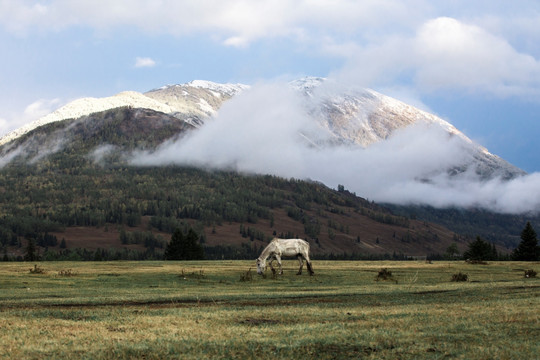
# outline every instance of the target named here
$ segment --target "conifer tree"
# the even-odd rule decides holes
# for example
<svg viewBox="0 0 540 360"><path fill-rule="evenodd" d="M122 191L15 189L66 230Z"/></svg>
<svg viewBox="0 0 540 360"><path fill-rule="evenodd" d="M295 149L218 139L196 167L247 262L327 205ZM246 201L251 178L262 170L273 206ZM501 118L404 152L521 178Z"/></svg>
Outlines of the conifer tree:
<svg viewBox="0 0 540 360"><path fill-rule="evenodd" d="M165 251L164 256L165 260L182 260L182 254L184 251L183 247L185 246L184 241L184 236L181 230L177 228L172 235L171 240L168 244Z"/></svg>
<svg viewBox="0 0 540 360"><path fill-rule="evenodd" d="M487 242L483 240L480 236L477 236L476 240L469 244L469 248L463 255L465 259L470 260L477 260L481 261L486 260L491 260L493 254L491 245Z"/></svg>
<svg viewBox="0 0 540 360"><path fill-rule="evenodd" d="M164 256L165 260L193 260L204 259L204 249L199 243L199 237L195 231L191 228L189 230L187 235L184 235L182 231L177 228L174 232L169 243L166 248Z"/></svg>
<svg viewBox="0 0 540 360"><path fill-rule="evenodd" d="M38 257L36 253L36 247L33 239L28 239L28 245L27 243L26 253L24 256L24 260L27 261L34 261L38 260Z"/></svg>
<svg viewBox="0 0 540 360"><path fill-rule="evenodd" d="M521 234L521 241L517 248L513 251L513 259L523 261L536 261L540 259L540 249L538 245L537 235L529 221L527 223Z"/></svg>
<svg viewBox="0 0 540 360"><path fill-rule="evenodd" d="M197 233L191 228L190 228L186 237L186 243L187 247L186 251L187 255L185 260L199 260L204 259L204 251L203 247L199 243L199 237Z"/></svg>

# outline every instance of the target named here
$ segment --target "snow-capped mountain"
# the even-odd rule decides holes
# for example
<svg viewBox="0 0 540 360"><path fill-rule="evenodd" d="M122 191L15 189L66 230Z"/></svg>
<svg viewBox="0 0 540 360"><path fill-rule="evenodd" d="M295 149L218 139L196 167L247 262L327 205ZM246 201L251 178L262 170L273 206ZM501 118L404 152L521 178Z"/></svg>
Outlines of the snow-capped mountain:
<svg viewBox="0 0 540 360"><path fill-rule="evenodd" d="M224 101L250 87L240 84L220 84L201 80L179 85L171 85L150 91L144 94L134 91L125 91L110 97L100 98L87 97L75 100L61 107L50 114L11 132L0 139L0 146L5 144L43 125L68 119L72 119L111 109L122 107L143 108L174 115L182 114L183 120L196 126L200 125L203 119L214 114Z"/></svg>
<svg viewBox="0 0 540 360"><path fill-rule="evenodd" d="M202 124L204 118L215 114L223 102L240 93L245 90L249 89L249 85L237 84L221 84L208 81L197 80L184 84L170 85L144 93L144 95L168 106L173 110L169 113L173 115L178 114L187 115L192 117L193 125L197 126Z"/></svg>
<svg viewBox="0 0 540 360"><path fill-rule="evenodd" d="M473 142L451 124L436 116L369 89L346 87L323 78L307 77L289 82L289 87L302 94L303 105L307 114L319 125L320 133L307 132L302 134L308 143L321 145L321 138L325 138L322 145L337 144L353 146L367 147L387 139L398 130L419 123L423 123L442 128L451 136L459 138L471 154L470 161L447 171L460 173L471 169L485 178L496 176L511 178L525 173ZM169 85L143 93L129 91L105 98L82 98L69 103L50 114L7 135L0 139L0 146L5 144L43 125L53 122L80 117L107 110L121 107L142 108L164 113L178 118L195 127L200 127L208 117L215 115L224 102L250 88L250 86L242 84L221 84L208 81L196 80L185 84Z"/></svg>
<svg viewBox="0 0 540 360"><path fill-rule="evenodd" d="M471 168L483 177L499 176L503 178L511 178L526 173L495 155L490 153L487 149L475 143L451 124L441 118L400 101L372 90L363 88L347 87L332 83L323 78L309 77L296 80L289 83L292 88L304 94L305 106L310 115L333 136L333 142L341 144L354 144L365 148L375 143L385 140L398 130L416 124L422 123L439 127L446 131L449 135L458 137L471 154L473 162L461 164L460 169L448 169L452 171L462 172Z"/></svg>

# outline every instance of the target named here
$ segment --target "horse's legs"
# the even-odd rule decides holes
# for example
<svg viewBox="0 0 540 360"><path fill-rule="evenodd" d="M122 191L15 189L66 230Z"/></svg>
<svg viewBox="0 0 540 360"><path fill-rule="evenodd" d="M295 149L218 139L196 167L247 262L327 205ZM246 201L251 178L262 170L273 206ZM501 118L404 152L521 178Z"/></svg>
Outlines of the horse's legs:
<svg viewBox="0 0 540 360"><path fill-rule="evenodd" d="M310 276L314 275L314 273L309 256L307 253L305 256L302 256L305 258L307 267L310 274Z"/></svg>
<svg viewBox="0 0 540 360"><path fill-rule="evenodd" d="M270 260L268 264L273 274L275 274L276 271L272 265L272 263L274 260L273 256L271 259L270 257Z"/></svg>
<svg viewBox="0 0 540 360"><path fill-rule="evenodd" d="M276 255L275 257L279 265L279 275L282 275L283 273L282 266L281 257Z"/></svg>
<svg viewBox="0 0 540 360"><path fill-rule="evenodd" d="M299 266L299 270L297 274L297 275L301 275L302 273L303 263L303 259L301 255L299 255L301 254L297 255L297 259L298 259L300 267Z"/></svg>

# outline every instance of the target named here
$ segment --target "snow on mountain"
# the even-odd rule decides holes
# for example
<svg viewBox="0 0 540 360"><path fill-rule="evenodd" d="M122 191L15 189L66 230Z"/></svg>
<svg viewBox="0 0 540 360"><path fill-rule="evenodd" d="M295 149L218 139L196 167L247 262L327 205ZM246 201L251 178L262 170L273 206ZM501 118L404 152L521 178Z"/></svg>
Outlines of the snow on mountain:
<svg viewBox="0 0 540 360"><path fill-rule="evenodd" d="M241 92L250 88L250 85L238 84L240 83L234 84L229 83L223 84L217 83L209 81L199 80L194 80L184 85L188 86L200 88L210 90L208 91L213 91L219 95L216 96L221 96L218 94L225 94L230 97L234 96Z"/></svg>
<svg viewBox="0 0 540 360"><path fill-rule="evenodd" d="M470 167L474 168L477 173L487 177L495 175L510 178L526 173L491 153L485 148L475 143L447 121L395 99L369 89L342 86L331 82L323 78L308 78L291 81L290 86L304 94L305 105L310 115L316 119L320 125L333 135L333 142L345 144L359 145L365 148L375 143L385 140L398 130L416 124L422 123L442 128L451 136L457 136L471 153L474 163L463 164L462 171Z"/></svg>
<svg viewBox="0 0 540 360"><path fill-rule="evenodd" d="M469 148L475 163L463 164L461 171L473 166L476 172L488 176L496 175L509 178L525 173L521 170L515 167L473 142L451 124L438 117L372 90L339 85L321 77L306 77L289 83L290 87L302 94L306 112L317 122L322 131L318 133L308 132L302 135L309 138L307 142L318 145L339 144L366 147L386 139L398 130L419 123L424 123L441 127L451 136L456 136L462 140L464 145ZM45 124L66 119L75 118L110 109L126 106L149 109L175 116L196 127L202 126L206 118L214 115L225 101L250 88L250 86L241 84L221 84L209 81L195 80L185 84L169 85L141 94L133 91L123 92L113 96L104 98L84 98L73 101L44 117L12 132L0 139L0 146L9 142L36 128Z"/></svg>
<svg viewBox="0 0 540 360"><path fill-rule="evenodd" d="M100 98L93 98L91 97L78 99L71 102L51 113L8 134L0 139L0 145L5 144L43 125L54 122L72 118L77 118L98 112L120 107L129 106L139 108L146 108L166 113L174 111L171 107L155 100L147 97L140 93L132 91L126 91L110 97Z"/></svg>
<svg viewBox="0 0 540 360"><path fill-rule="evenodd" d="M172 114L178 113L191 115L198 118L202 123L202 118L214 115L223 102L249 88L249 85L237 84L221 84L208 81L199 80L195 80L185 84L170 85L157 89L151 90L143 95L156 100L174 108ZM194 123L194 125L200 125L200 123Z"/></svg>
<svg viewBox="0 0 540 360"><path fill-rule="evenodd" d="M76 118L98 112L120 107L129 106L136 108L145 108L173 115L182 114L185 121L195 126L200 126L203 118L213 115L224 101L250 87L240 84L219 84L208 81L196 80L186 84L166 86L143 94L133 91L125 91L110 97L100 98L91 97L78 99L71 102L51 113L37 120L11 132L0 139L0 146L5 144L37 128L46 124L67 119Z"/></svg>

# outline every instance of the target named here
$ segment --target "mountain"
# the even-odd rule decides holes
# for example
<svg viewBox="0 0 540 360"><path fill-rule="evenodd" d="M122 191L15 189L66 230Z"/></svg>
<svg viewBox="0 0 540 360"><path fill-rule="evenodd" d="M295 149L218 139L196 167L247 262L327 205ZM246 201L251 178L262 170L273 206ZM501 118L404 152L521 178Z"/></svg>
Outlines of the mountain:
<svg viewBox="0 0 540 360"><path fill-rule="evenodd" d="M450 169L445 169L450 173L460 173L472 169L484 179L498 177L509 179L525 174L525 172L495 155L490 153L487 149L475 143L451 124L444 120L434 115L372 90L348 86L346 87L332 83L323 78L315 78L311 77L297 80L290 83L291 87L303 94L307 111L322 127L332 134L334 143L343 144L353 144L365 148L379 142L385 141L397 131L416 124L424 124L440 127L452 137L457 137L460 141L461 145L470 155L470 160Z"/></svg>
<svg viewBox="0 0 540 360"><path fill-rule="evenodd" d="M193 228L202 235L207 255L211 258L255 258L272 236L303 237L310 241L315 258L330 258L347 256L364 257L421 256L442 252L455 241L462 250L466 245L466 239L439 225L395 215L387 209L357 196L344 189L332 190L320 183L262 175L244 175L228 171L212 171L183 166L128 166L119 149L154 148L165 141L197 130L193 125L169 115L151 110L122 107L73 119L50 123L26 134L7 145L24 149L0 170L0 244L8 258L23 256L28 241L34 241L46 259L143 259L160 257L166 244L175 228Z"/></svg>
<svg viewBox="0 0 540 360"><path fill-rule="evenodd" d="M133 91L126 91L110 97L100 98L83 98L75 100L47 115L37 120L11 132L0 139L0 146L6 144L43 125L68 119L74 119L91 114L121 107L144 108L176 116L195 126L200 126L206 117L213 115L219 108L223 102L244 90L250 86L239 84L219 84L207 81L193 81L187 84L166 86L159 89L152 90L144 94Z"/></svg>
<svg viewBox="0 0 540 360"><path fill-rule="evenodd" d="M313 245L313 251L319 257L352 254L359 256L380 256L394 253L410 255L442 254L454 241L462 251L475 233L455 226L456 213L437 213L437 217L445 219L444 225L437 224L436 216L426 221L426 208L397 207L392 210L361 198L341 187L336 191L316 182L283 179L267 175L247 175L224 171L207 171L184 166L132 166L128 160L133 151L153 151L170 142L181 141L187 134L196 133L209 117L214 116L225 102L249 89L247 85L194 81L186 84L165 86L145 93L127 92L103 99L88 98L76 100L41 119L9 134L0 141L0 243L12 255L21 254L26 241L33 239L44 248L58 249L63 238L68 249L81 248L94 252L92 256L102 257L104 248L118 247L128 251L113 256L151 257L160 252L175 227L195 227L203 236L208 253L215 257L253 257L273 235L306 237ZM458 174L471 169L485 178L500 176L508 179L524 173L475 144L453 126L442 119L371 90L341 87L321 78L304 78L288 84L300 95L303 108L317 126L318 131L301 133L309 143L319 147L347 146L363 148L385 141L399 130L418 123L425 123L439 127L455 138L472 154L467 162L445 172ZM512 219L512 227L504 227L505 218L497 218L501 226L495 230L484 223L477 233L500 235L493 238L502 251L510 249L516 242L516 227L522 219ZM477 214L478 223L490 218L490 214ZM460 216L468 217L467 210L462 210ZM88 254L84 252L76 256L87 258Z"/></svg>
<svg viewBox="0 0 540 360"><path fill-rule="evenodd" d="M369 89L358 88L349 86L345 87L323 78L307 77L289 83L289 87L303 95L303 105L306 112L319 127L318 133L309 132L303 133L309 143L325 146L340 145L360 146L364 148L386 140L398 131L416 124L426 124L441 128L451 136L459 139L461 146L469 156L463 162L443 170L450 174L459 174L471 170L484 179L499 177L503 179L511 179L525 174L525 172L493 154L483 147L476 144L452 125L441 118ZM149 109L176 117L196 127L200 127L207 118L215 115L224 102L250 88L247 84L220 84L208 81L196 80L185 84L170 85L141 94L133 91L123 92L111 97L103 98L86 98L75 100L50 114L34 122L14 131L0 139L0 147L38 127L49 123L83 116L106 110L125 106Z"/></svg>

